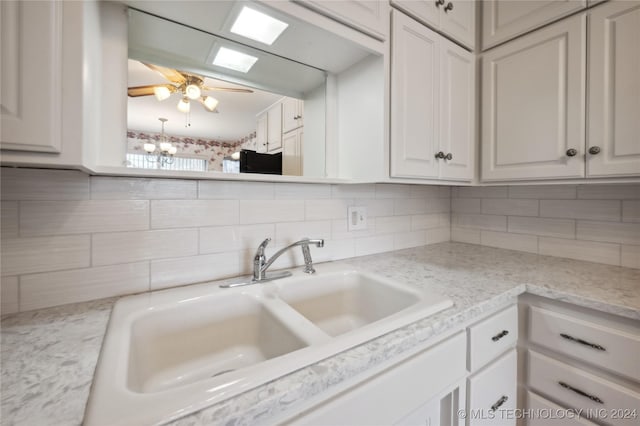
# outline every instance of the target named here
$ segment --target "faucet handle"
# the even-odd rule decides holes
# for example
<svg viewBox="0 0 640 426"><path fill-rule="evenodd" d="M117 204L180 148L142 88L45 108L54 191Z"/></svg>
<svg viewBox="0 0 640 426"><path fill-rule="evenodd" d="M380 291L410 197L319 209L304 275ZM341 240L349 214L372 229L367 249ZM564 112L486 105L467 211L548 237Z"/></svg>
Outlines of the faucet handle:
<svg viewBox="0 0 640 426"><path fill-rule="evenodd" d="M271 239L272 238L266 238L259 246L257 250L257 254L260 255L264 255L264 251L268 244L270 243Z"/></svg>

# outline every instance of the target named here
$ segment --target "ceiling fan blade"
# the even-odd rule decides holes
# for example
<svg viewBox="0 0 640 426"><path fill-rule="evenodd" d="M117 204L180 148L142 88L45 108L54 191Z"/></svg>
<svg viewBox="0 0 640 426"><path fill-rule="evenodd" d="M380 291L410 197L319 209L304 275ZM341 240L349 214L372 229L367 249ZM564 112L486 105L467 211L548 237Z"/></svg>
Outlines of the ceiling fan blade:
<svg viewBox="0 0 640 426"><path fill-rule="evenodd" d="M176 87L170 84L158 84L156 85L149 85L130 87L128 89L128 96L133 97L146 96L155 94L154 89L157 87L165 87L172 93L176 91Z"/></svg>
<svg viewBox="0 0 640 426"><path fill-rule="evenodd" d="M142 63L146 66L152 70L158 72L168 80L172 82L180 84L186 81L186 79L184 75L178 71L174 69L164 67L152 64L146 63Z"/></svg>
<svg viewBox="0 0 640 426"><path fill-rule="evenodd" d="M205 91L226 91L230 92L247 93L253 93L253 90L248 89L236 88L215 87L202 86L202 90Z"/></svg>
<svg viewBox="0 0 640 426"><path fill-rule="evenodd" d="M143 96L154 95L154 88L158 85L147 85L143 86L129 87L127 92L129 97L136 97Z"/></svg>

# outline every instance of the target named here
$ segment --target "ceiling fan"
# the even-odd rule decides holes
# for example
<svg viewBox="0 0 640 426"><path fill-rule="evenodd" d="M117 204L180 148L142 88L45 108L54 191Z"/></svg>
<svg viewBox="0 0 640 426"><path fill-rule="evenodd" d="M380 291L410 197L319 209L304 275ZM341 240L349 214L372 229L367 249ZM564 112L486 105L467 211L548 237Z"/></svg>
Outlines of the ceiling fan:
<svg viewBox="0 0 640 426"><path fill-rule="evenodd" d="M172 83L128 87L128 97L135 97L153 95L160 101L167 99L174 93L179 93L182 99L178 102L177 109L187 114L190 110L190 101L195 100L199 101L209 112L217 112L218 100L210 96L203 95L203 92L212 91L225 91L243 93L253 93L251 89L216 87L209 87L204 85L204 77L198 75L177 70L147 63L142 63L149 68L159 73Z"/></svg>

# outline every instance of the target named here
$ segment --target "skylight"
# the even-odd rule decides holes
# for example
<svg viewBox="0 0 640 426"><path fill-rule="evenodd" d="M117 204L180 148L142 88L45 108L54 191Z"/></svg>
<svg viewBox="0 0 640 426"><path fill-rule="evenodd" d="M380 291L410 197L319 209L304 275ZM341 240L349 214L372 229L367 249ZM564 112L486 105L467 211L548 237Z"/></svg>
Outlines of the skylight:
<svg viewBox="0 0 640 426"><path fill-rule="evenodd" d="M258 58L235 50L223 47L220 47L213 61L213 65L215 65L245 73L249 71L258 59Z"/></svg>
<svg viewBox="0 0 640 426"><path fill-rule="evenodd" d="M248 7L244 6L235 21L231 29L231 32L271 46L275 41L288 26L288 24L263 13Z"/></svg>

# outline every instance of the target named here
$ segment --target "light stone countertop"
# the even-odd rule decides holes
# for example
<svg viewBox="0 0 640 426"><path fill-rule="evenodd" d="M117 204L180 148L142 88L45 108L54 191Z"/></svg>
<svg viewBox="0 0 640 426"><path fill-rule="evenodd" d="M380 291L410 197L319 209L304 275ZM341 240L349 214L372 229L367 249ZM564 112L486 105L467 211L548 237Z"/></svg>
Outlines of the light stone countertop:
<svg viewBox="0 0 640 426"><path fill-rule="evenodd" d="M494 309L516 301L518 295L527 292L634 319L640 320L640 270L631 269L458 243L443 243L433 245L345 260L333 263L369 270L413 286L430 289L450 297L454 303L453 307L234 397L175 421L174 425L248 424L269 423L269 419L318 394L456 327ZM2 425L81 425L92 378L114 299L102 300L10 315L1 320L1 404L0 419Z"/></svg>

